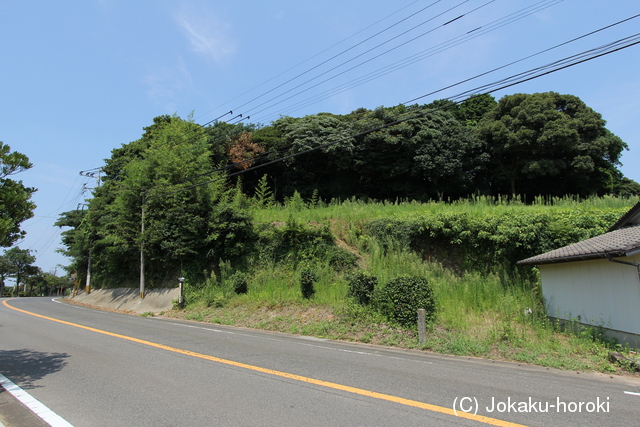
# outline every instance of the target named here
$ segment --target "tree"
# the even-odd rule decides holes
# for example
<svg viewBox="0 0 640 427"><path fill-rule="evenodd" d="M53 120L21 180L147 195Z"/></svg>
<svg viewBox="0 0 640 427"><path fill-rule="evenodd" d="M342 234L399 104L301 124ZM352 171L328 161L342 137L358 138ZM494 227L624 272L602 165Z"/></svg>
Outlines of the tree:
<svg viewBox="0 0 640 427"><path fill-rule="evenodd" d="M623 177L620 182L615 191L615 195L616 194L623 197L636 197L640 196L640 184L626 177Z"/></svg>
<svg viewBox="0 0 640 427"><path fill-rule="evenodd" d="M283 117L274 122L273 126L281 135L287 152L281 154L295 154L326 145L331 144L308 153L286 160L282 166L284 167L282 181L285 181L284 196L292 195L297 190L306 198L310 197L315 188L323 194L331 194L335 197L347 197L352 194L354 185L352 156L355 140L352 136L354 132L350 123L341 116L325 113L299 118ZM268 174L275 176L271 169Z"/></svg>
<svg viewBox="0 0 640 427"><path fill-rule="evenodd" d="M4 296L5 283L5 279L11 276L12 267L5 255L0 255L0 297Z"/></svg>
<svg viewBox="0 0 640 427"><path fill-rule="evenodd" d="M252 166L255 160L255 158L265 152L264 147L252 142L252 133L246 132L229 139L230 141L228 149L229 156L231 163L236 164L237 162L236 168L242 170L246 170Z"/></svg>
<svg viewBox="0 0 640 427"><path fill-rule="evenodd" d="M16 152L11 152L9 146L0 141L0 247L8 247L26 234L24 231L20 230L20 224L24 221L32 217L35 204L30 200L32 195L36 190L35 188L25 187L22 182L13 180L8 177L33 167L26 155Z"/></svg>
<svg viewBox="0 0 640 427"><path fill-rule="evenodd" d="M46 273L37 267L30 275L25 278L24 283L29 288L25 292L25 296L44 296L53 295L69 287L70 283L68 279L69 278L59 277L51 273Z"/></svg>
<svg viewBox="0 0 640 427"><path fill-rule="evenodd" d="M274 204L274 197L273 193L270 189L268 181L268 175L264 174L260 180L258 181L258 185L256 186L253 198L253 204L258 207L272 207Z"/></svg>
<svg viewBox="0 0 640 427"><path fill-rule="evenodd" d="M154 119L154 125L146 130L142 138L130 144L141 149L130 150L126 145L114 151L114 157L107 162L103 184L95 190L86 213L66 212L57 225L74 227L63 234L63 241L81 279L90 253L92 261L92 276L98 284L109 286L133 285L137 281L140 265L140 250L144 253L149 287L172 283L182 274L194 280L216 267L221 259L233 260L251 240L252 224L246 212L234 203L234 188L229 188L222 172L211 173L210 135L195 123L173 116L160 120Z"/></svg>
<svg viewBox="0 0 640 427"><path fill-rule="evenodd" d="M44 277L44 273L39 267L33 266L30 270L28 274L23 278L23 282L25 286L24 293L25 296L31 296L42 295L43 290L46 289L46 283Z"/></svg>
<svg viewBox="0 0 640 427"><path fill-rule="evenodd" d="M390 108L378 108L368 117L360 121L359 126L363 131L391 124L399 120L405 121L359 137L355 156L355 172L359 175L361 187L369 197L380 199L413 198L418 199L432 197L443 198L445 194L454 197L464 196L474 192L473 182L488 158L481 153L482 146L469 127L455 118L455 105L449 101L439 101L433 104L422 106L417 105L406 107L402 105Z"/></svg>
<svg viewBox="0 0 640 427"><path fill-rule="evenodd" d="M467 125L472 126L476 126L488 112L492 110L496 107L497 103L494 97L489 94L479 94L471 97L459 104L454 114L458 120Z"/></svg>
<svg viewBox="0 0 640 427"><path fill-rule="evenodd" d="M55 250L72 260L71 264L65 267L66 272L77 271L86 271L88 263L89 253L91 246L91 242L95 235L85 228L81 226L86 214L87 210L74 210L62 213L59 218L54 224L55 226L67 229L60 233L61 237L61 241L65 248Z"/></svg>
<svg viewBox="0 0 640 427"><path fill-rule="evenodd" d="M576 96L548 92L544 93L507 95L500 100L495 108L489 112L478 126L478 134L486 144L486 148L491 156L491 163L486 180L493 194L521 194L531 196L542 194L553 195L576 194L580 195L603 194L613 191L620 175L617 168L622 151L628 148L626 143L605 128L605 122L599 114L587 106Z"/></svg>
<svg viewBox="0 0 640 427"><path fill-rule="evenodd" d="M418 198L424 193L425 187L411 174L414 167L415 145L413 138L418 130L419 121L410 121L390 126L398 120L408 118L416 115L418 107L414 106L408 108L403 105L398 106L386 108L382 107L377 108L367 116L360 119L354 127L358 133L367 133L356 138L353 167L360 193L353 193L372 198L385 200L410 197ZM369 131L383 126L389 126L383 129L373 132Z"/></svg>
<svg viewBox="0 0 640 427"><path fill-rule="evenodd" d="M13 247L5 252L4 257L9 265L9 272L10 276L15 278L16 281L14 289L14 296L18 295L20 285L23 283L23 279L30 275L36 274L39 269L33 265L36 259L29 249L23 250L18 247Z"/></svg>
<svg viewBox="0 0 640 427"><path fill-rule="evenodd" d="M414 159L414 175L431 184L432 189L436 194L438 199L443 199L445 194L455 197L462 197L474 192L473 185L477 174L481 171L488 160L488 155L481 152L481 143L474 135L471 129L459 121L450 113L443 111L437 111L420 120L420 130L415 134L416 144Z"/></svg>

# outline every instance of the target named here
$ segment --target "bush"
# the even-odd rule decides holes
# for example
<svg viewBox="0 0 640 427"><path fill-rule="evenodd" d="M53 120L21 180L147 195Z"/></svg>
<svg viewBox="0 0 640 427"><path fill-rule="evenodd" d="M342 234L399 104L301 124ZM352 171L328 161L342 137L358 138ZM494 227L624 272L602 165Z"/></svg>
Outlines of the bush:
<svg viewBox="0 0 640 427"><path fill-rule="evenodd" d="M248 291L248 284L247 275L241 272L237 272L230 276L229 279L236 294L246 294Z"/></svg>
<svg viewBox="0 0 640 427"><path fill-rule="evenodd" d="M359 304L364 306L369 304L373 295L375 288L378 283L377 277L369 275L363 272L356 272L347 276L348 286L348 296L354 298Z"/></svg>
<svg viewBox="0 0 640 427"><path fill-rule="evenodd" d="M334 270L339 271L343 271L348 270L353 268L357 265L358 257L354 254L345 249L337 247L331 247L327 250L327 254L329 261L329 263Z"/></svg>
<svg viewBox="0 0 640 427"><path fill-rule="evenodd" d="M317 227L301 224L291 217L284 226L278 226L271 224L262 224L257 229L257 237L256 248L260 262L264 265L273 262L291 261L295 264L309 260L326 257L328 251L335 248L334 238L328 226Z"/></svg>
<svg viewBox="0 0 640 427"><path fill-rule="evenodd" d="M514 265L517 261L604 233L627 209L544 209L537 206L525 209L499 212L490 210L478 213L460 212L421 213L403 217L373 219L365 224L364 229L365 233L375 238L387 249L389 242L396 242L421 254L425 258L432 258L456 268L475 270L482 264L489 271L491 266Z"/></svg>
<svg viewBox="0 0 640 427"><path fill-rule="evenodd" d="M316 273L312 269L306 268L301 271L300 275L300 279L301 291L302 295L305 299L309 299L315 293L314 284L318 279Z"/></svg>
<svg viewBox="0 0 640 427"><path fill-rule="evenodd" d="M435 319L436 304L435 297L432 289L425 278L414 276L403 276L392 280L376 293L375 298L376 306L380 312L388 318L396 321L403 326L411 326L417 324L417 309L424 309L426 321L429 322Z"/></svg>

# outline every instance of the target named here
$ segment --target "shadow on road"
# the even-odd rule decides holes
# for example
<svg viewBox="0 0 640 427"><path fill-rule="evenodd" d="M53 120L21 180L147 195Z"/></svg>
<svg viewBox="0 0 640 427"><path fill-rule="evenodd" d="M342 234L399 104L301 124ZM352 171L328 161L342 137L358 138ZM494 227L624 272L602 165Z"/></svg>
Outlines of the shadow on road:
<svg viewBox="0 0 640 427"><path fill-rule="evenodd" d="M0 350L0 373L24 389L32 389L37 387L34 382L49 374L59 371L68 363L65 360L69 355L65 353L48 353L35 351L27 349L18 349L14 350Z"/></svg>

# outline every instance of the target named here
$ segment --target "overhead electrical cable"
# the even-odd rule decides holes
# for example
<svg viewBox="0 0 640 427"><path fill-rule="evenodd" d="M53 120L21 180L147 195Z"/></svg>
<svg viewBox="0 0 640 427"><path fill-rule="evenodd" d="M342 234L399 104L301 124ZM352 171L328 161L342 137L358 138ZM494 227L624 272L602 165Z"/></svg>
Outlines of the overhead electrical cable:
<svg viewBox="0 0 640 427"><path fill-rule="evenodd" d="M416 0L411 3L401 8L379 20L342 40L334 44L297 64L271 78L228 101L202 115L205 115L220 108L241 97L270 82L292 70L308 62L326 52L354 37L405 9L420 1L421 0ZM413 14L409 16L415 15Z"/></svg>
<svg viewBox="0 0 640 427"><path fill-rule="evenodd" d="M432 95L478 78L489 74L534 57L550 51L587 37L633 19L640 17L640 13L633 16L590 32L543 50L506 64L461 81L429 93L425 94L421 98Z"/></svg>
<svg viewBox="0 0 640 427"><path fill-rule="evenodd" d="M380 31L333 56L290 79L262 94L246 102L238 107L236 108L241 108L260 98L301 77L329 62L350 51L372 39L396 26L410 18L418 14L440 2L441 0L436 1L393 24ZM430 21L430 19L395 37L394 38L398 37ZM464 0L465 3L471 0Z"/></svg>
<svg viewBox="0 0 640 427"><path fill-rule="evenodd" d="M463 92L449 99L457 99L462 98L471 93L479 93L491 89L491 92L497 91L512 86L516 80L518 84L536 78L603 56L632 46L640 43L640 33L635 34L584 52L564 58L536 68L502 79L490 84L485 85ZM426 94L410 100L405 103L414 102L431 94ZM494 86L501 86L496 88Z"/></svg>
<svg viewBox="0 0 640 427"><path fill-rule="evenodd" d="M40 234L35 242L31 244L29 249L33 250L36 252L45 252L55 240L62 230L60 229L56 230L54 227L54 223L57 218L50 215L52 215L68 209L77 203L83 195L86 184L86 182L83 182L81 187L71 199L67 200L78 180L78 176L60 206L55 210L51 212L43 218L47 218L51 219L47 227L49 231ZM39 220L32 222L32 224L39 222Z"/></svg>
<svg viewBox="0 0 640 427"><path fill-rule="evenodd" d="M545 74L547 74L569 66L575 65L580 62L568 63L567 61L573 58L580 58L580 56L586 57L584 60L594 59L593 54L591 58L587 57L592 51L598 53L598 56L604 55L616 50L604 51L604 47L614 47L618 50L629 46L622 46L622 43L634 36L629 38L620 40L620 41L611 43L611 44L582 53L551 64L531 70L528 72L518 74L507 79L500 80L499 83L503 84L503 88L515 84L535 78ZM183 182L234 167L247 162L252 162L261 157L273 153L273 150L268 153L264 153L258 156L220 168L192 177L186 179L180 182ZM602 30L618 24L618 23L627 21L636 17L634 16L619 22L592 32L585 35L556 46L556 47L587 36L588 35L593 34ZM274 162L269 162L229 175L230 176L236 175L240 173L244 173L259 167L263 167ZM557 69L542 73L538 72L550 67L555 64L559 64L563 67ZM281 161L291 156L287 156L273 161L275 162ZM472 92L477 92L478 88L471 91L464 92L464 94ZM540 75L528 77L531 75L536 72ZM512 83L515 78L520 80L516 83ZM486 85L481 87L483 89L492 85ZM422 98L429 95L427 94L415 99ZM376 130L365 131L367 134ZM322 148L322 147L315 147L311 150ZM304 152L299 153L295 153L296 156L304 153ZM553 49L553 47L545 50L546 51ZM350 137L351 138L358 136L358 134ZM282 148L276 151L283 151ZM176 185L179 183L175 183L172 185ZM336 143L335 141L330 144ZM599 53L595 51L600 51Z"/></svg>
<svg viewBox="0 0 640 427"><path fill-rule="evenodd" d="M457 83L445 87L421 96L423 98L459 85L477 78L522 61L571 43L615 26L633 19L640 17L640 14L638 14L582 35L538 52L497 68L493 69ZM196 178L242 165L243 164L254 161L272 152L270 152L233 164L218 168L206 173L181 181L180 183ZM478 91L479 88L476 88L471 91L465 92L457 97L465 96L469 93L473 93L473 91ZM286 147L283 149L278 150L283 151ZM520 74L515 75L520 77ZM538 68L534 70L540 70Z"/></svg>
<svg viewBox="0 0 640 427"><path fill-rule="evenodd" d="M288 113L295 111L359 86L395 71L406 67L434 55L450 49L456 46L521 19L532 14L557 4L565 0L544 0L542 1L505 16L489 23L448 40L398 62L386 66L378 70L357 78L334 88L306 99L284 109ZM273 115L258 119L268 121L273 118Z"/></svg>
<svg viewBox="0 0 640 427"><path fill-rule="evenodd" d="M531 6L525 8L506 16L505 18L501 18L501 20L507 19L513 15L516 15L521 14L521 16L523 12L527 12L527 14L530 14L552 5L560 2L564 0L551 0L551 3L548 3L549 0L543 0ZM457 17L449 20L442 24L442 26L444 26L461 18L464 16L469 14L485 6L494 1L495 0L492 0L488 2ZM467 1L457 4L459 5L454 6L443 13L445 13L469 1L470 0L465 0ZM413 16L421 11L422 11L434 5L436 3L431 3L430 5L411 15L409 16ZM405 42L399 46L397 46L385 52L386 53L399 47L409 42ZM409 17L407 17L391 26L386 28L388 29L403 21L407 19ZM413 27L412 29L414 29L433 19L432 17L430 20L423 22L423 23ZM385 53L382 54L377 56L365 62L358 65L359 66L372 60L384 54ZM383 45L389 41L394 39L390 39L383 43L378 45L378 47ZM408 30L401 34L401 35L406 33L412 30ZM423 36L427 33L423 33L422 35L418 36L418 38ZM215 140L217 141L212 141L210 142L215 143L219 141L220 140ZM351 49L348 49L342 52L342 53L346 52ZM338 73L338 77L340 75L346 73L344 72L339 74ZM349 71L357 67L354 67L346 71ZM320 83L320 84L324 83L328 80L326 80ZM380 32L376 34L381 34L384 30ZM299 76L305 74L307 72L298 75ZM262 109L258 113L263 111L266 109ZM415 38L409 41L410 42L416 39ZM347 61L348 62L356 58L352 58L351 60ZM311 88L318 86L319 85L315 85ZM435 16L437 17L441 15L443 15L442 14ZM368 51L370 51L376 48L373 48ZM525 16L523 16L518 17L521 18ZM487 25L490 25L494 23L491 23ZM347 62L343 62L344 65ZM286 99L290 99L292 97L290 97ZM237 133L241 133L241 129L240 131ZM210 121L206 124L211 123ZM338 56L337 54L334 58ZM280 103L279 101L276 105ZM362 42L358 43L361 44ZM289 80L290 81L294 79ZM496 22L498 21L493 21ZM438 28L440 27L435 27ZM273 90L269 91L270 92Z"/></svg>
<svg viewBox="0 0 640 427"><path fill-rule="evenodd" d="M465 80L438 90L431 92L420 97L423 98L434 94L487 74L532 57L536 56L540 54L581 39L633 19L637 18L640 14L633 16L585 34L541 51L518 60ZM210 171L184 180L180 182L181 183L200 177L208 175L242 165L250 162L252 163L269 154L272 154L274 150L270 151L242 161L219 168ZM464 92L456 97L451 100L465 96L469 93L476 92L484 87L476 88L471 91ZM276 150L278 151L283 151L287 149L287 147ZM581 55L585 55L591 51L587 51ZM523 77L523 75L519 74L515 77ZM539 66L536 70L540 70L543 68ZM548 67L556 63L551 64L544 67ZM173 183L176 185L180 183ZM602 49L602 47L596 49Z"/></svg>
<svg viewBox="0 0 640 427"><path fill-rule="evenodd" d="M480 95L497 91L541 77L609 54L640 44L640 33L638 33L607 44L554 62L498 81L466 92L470 93L475 91L475 94L452 102L458 104ZM306 154L351 139L391 127L407 121L423 117L428 114L447 108L447 105L422 112L352 135L295 153L290 154L277 159L217 178L188 186L156 196L160 197L208 184L274 164L288 159ZM424 95L408 102L412 102L425 96ZM449 100L462 97L459 95ZM486 90L480 94L480 89Z"/></svg>
<svg viewBox="0 0 640 427"><path fill-rule="evenodd" d="M367 54L404 35L438 18L470 1L471 0L465 0L452 7L393 37L329 69L283 92L278 95L267 100L252 108L258 108L283 96L345 65ZM298 92L282 100L251 114L257 114L283 102L293 97L305 92L338 76L339 76L375 59L430 33L458 19L463 16L468 14L495 1L496 0L492 0L479 7L455 19L450 20L419 35L363 62L318 83L308 88Z"/></svg>
<svg viewBox="0 0 640 427"><path fill-rule="evenodd" d="M543 0L531 6L530 6L508 15L500 20L495 21L493 22L498 22L512 16L512 15L516 15L520 14L521 16L517 17L519 19L527 15L535 12L564 0L551 0L551 3L546 3L550 0ZM375 34L377 35L387 30L404 21L410 17L414 16L418 13L425 10L439 2L434 2L426 7L421 9L417 12L415 12L407 17L406 17L383 30ZM228 140L228 138L232 138L238 134L242 132L241 128L240 130L231 135L226 135L224 136L220 135L209 141L210 143L214 144L220 141ZM495 0L491 0L491 1L480 6L455 18L449 20L441 25L443 26L455 21L472 12L485 6L494 1ZM203 127L215 122L222 117L233 112L231 111L227 113L202 125ZM459 6L464 3L468 2L470 0L466 0L465 2L460 3L444 12L445 13ZM172 144L176 146L186 141L185 140L181 140L176 143ZM241 113L240 115L236 116L232 119L229 120L229 122L239 117L243 117ZM246 118L230 124L236 124L243 120L247 120L249 117ZM315 102L318 102L319 100L313 101L304 105L309 105ZM340 53L344 53L352 49L352 47ZM378 45L378 47L388 42L390 40L386 40L388 41ZM495 23L491 23L484 26L487 27ZM359 66L371 60L363 62L357 66ZM309 70L308 71L298 75L299 76L306 74ZM413 29L417 28L419 26L423 24L419 24L418 26L414 26ZM194 132L198 130L198 127L193 129ZM522 16L522 13L526 11L526 15ZM363 41L355 45L356 46L363 43ZM349 89L343 89L339 91L341 92ZM340 55L339 53L332 58L334 58ZM346 71L349 71L357 67L354 67ZM466 32L469 33L475 31L473 30ZM356 85L364 84L366 82L363 82ZM365 40L365 41L371 39L373 36ZM345 74L345 72L338 74L339 75ZM322 98L323 100L330 95L327 95L326 97ZM324 83L328 80L326 80L320 83ZM265 109L258 111L261 112L265 110ZM332 89L333 92L337 89ZM401 35L406 33L407 31L401 34ZM188 130L185 134L190 132ZM421 37L423 34L417 37ZM396 46L397 49L400 46ZM375 59L374 57L370 60ZM319 86L315 85L312 87ZM480 35L479 33L476 37ZM301 102L306 102L305 100ZM276 105L280 103L279 101ZM443 14L437 15L439 16ZM390 49L392 50L396 48ZM294 79L288 80L290 81ZM290 99L290 97L286 99ZM385 52L388 53L389 51ZM431 20L434 18L430 19ZM424 21L427 22L429 21ZM407 30L410 31L412 30ZM382 55L377 55L380 56ZM333 76L336 77L338 76ZM273 90L269 91L270 92ZM280 101L283 102L285 101Z"/></svg>

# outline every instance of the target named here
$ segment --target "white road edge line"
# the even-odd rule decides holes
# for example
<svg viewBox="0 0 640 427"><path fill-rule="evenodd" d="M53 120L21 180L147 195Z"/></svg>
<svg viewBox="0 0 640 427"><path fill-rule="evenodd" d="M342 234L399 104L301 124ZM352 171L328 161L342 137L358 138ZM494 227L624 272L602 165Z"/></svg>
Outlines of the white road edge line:
<svg viewBox="0 0 640 427"><path fill-rule="evenodd" d="M72 425L22 389L0 373L0 385L36 415L52 427L73 427Z"/></svg>
<svg viewBox="0 0 640 427"><path fill-rule="evenodd" d="M640 396L640 393L636 392L634 392L624 391L625 394L631 395Z"/></svg>

